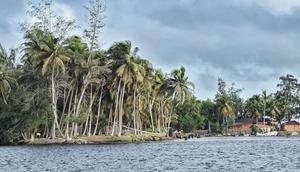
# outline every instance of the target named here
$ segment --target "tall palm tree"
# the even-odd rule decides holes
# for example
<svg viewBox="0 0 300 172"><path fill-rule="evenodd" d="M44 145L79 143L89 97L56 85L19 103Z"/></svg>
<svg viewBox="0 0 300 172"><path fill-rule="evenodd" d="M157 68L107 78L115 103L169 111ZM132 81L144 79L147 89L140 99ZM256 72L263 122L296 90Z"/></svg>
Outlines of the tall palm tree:
<svg viewBox="0 0 300 172"><path fill-rule="evenodd" d="M161 70L156 70L154 75L153 92L154 96L156 97L156 101L154 105L155 106L155 110L157 115L157 129L160 133L161 129L161 126L163 110L162 104L163 106L163 101L166 95L167 95L164 89L165 87L166 78L164 74Z"/></svg>
<svg viewBox="0 0 300 172"><path fill-rule="evenodd" d="M263 90L261 95L263 106L263 124L265 124L265 118L266 114L267 106L270 102L271 98L271 95L267 95L267 91L265 90Z"/></svg>
<svg viewBox="0 0 300 172"><path fill-rule="evenodd" d="M52 129L52 138L56 138L56 126L60 132L60 128L58 123L57 102L57 95L56 91L57 89L56 78L59 73L65 71L65 62L70 59L65 53L63 48L60 43L58 39L51 34L40 30L35 29L25 35L26 42L24 43L25 47L25 56L30 57L31 62L33 66L33 68L37 69L41 69L43 75L50 73L52 102L52 106L53 114L54 119Z"/></svg>
<svg viewBox="0 0 300 172"><path fill-rule="evenodd" d="M164 91L169 94L172 98L174 106L176 107L180 104L182 104L184 103L186 99L190 98L195 88L194 84L188 80L188 78L185 73L186 71L184 67L182 67L179 69L174 70L171 74L171 77L167 78L167 79L162 88L162 91ZM171 120L171 116L169 116L168 119L168 127L170 126ZM172 115L173 113L174 112L170 112L169 115ZM167 136L169 132L168 133L169 128L167 128Z"/></svg>
<svg viewBox="0 0 300 172"><path fill-rule="evenodd" d="M217 109L218 113L222 116L223 120L224 123L225 121L226 127L226 132L228 132L228 118L232 117L234 114L234 113L231 103L232 103L229 97L225 96L221 96L221 97L217 99Z"/></svg>
<svg viewBox="0 0 300 172"><path fill-rule="evenodd" d="M190 97L190 96L193 92L195 88L194 84L188 80L188 78L185 73L186 71L184 67L180 67L182 68L175 70L171 73L171 77L167 79L166 84L167 82L167 89L168 87L171 91L171 92L173 99L174 100L179 103L183 104L186 99Z"/></svg>
<svg viewBox="0 0 300 172"><path fill-rule="evenodd" d="M270 99L268 108L267 109L271 115L271 117L276 117L280 112L278 105L278 101L274 98L273 98L271 99Z"/></svg>
<svg viewBox="0 0 300 172"><path fill-rule="evenodd" d="M261 99L259 95L255 95L251 97L246 103L245 111L247 115L255 119L257 125L258 122L258 119L261 117L263 109L263 105Z"/></svg>
<svg viewBox="0 0 300 172"><path fill-rule="evenodd" d="M134 82L141 82L143 79L142 71L142 67L138 64L136 63L134 58L132 54L132 46L130 41L124 41L126 42L122 42L116 43L108 50L109 56L115 60L115 64L113 68L114 74L111 88L111 92L112 92L115 98L115 119L117 114L118 114L119 123L119 127L118 136L121 136L122 131L123 119L124 108L125 88L131 88L132 84L134 84ZM113 128L112 134L114 134L114 125Z"/></svg>

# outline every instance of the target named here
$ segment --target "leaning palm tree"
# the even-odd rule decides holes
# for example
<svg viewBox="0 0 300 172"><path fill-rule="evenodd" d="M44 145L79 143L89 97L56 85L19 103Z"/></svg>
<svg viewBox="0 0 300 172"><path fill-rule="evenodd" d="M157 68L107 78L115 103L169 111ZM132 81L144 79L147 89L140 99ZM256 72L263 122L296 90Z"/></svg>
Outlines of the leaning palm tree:
<svg viewBox="0 0 300 172"><path fill-rule="evenodd" d="M58 97L56 92L57 88L56 79L57 75L65 71L65 62L69 60L69 58L64 52L64 50L60 43L58 39L54 37L51 33L44 32L40 30L35 29L27 33L25 37L26 41L24 44L25 48L24 47L25 56L30 57L30 60L34 69L42 70L42 76L50 73L51 87L52 105L53 117L54 117L51 136L54 138L56 137L56 126L61 133L60 128L58 123L57 102Z"/></svg>

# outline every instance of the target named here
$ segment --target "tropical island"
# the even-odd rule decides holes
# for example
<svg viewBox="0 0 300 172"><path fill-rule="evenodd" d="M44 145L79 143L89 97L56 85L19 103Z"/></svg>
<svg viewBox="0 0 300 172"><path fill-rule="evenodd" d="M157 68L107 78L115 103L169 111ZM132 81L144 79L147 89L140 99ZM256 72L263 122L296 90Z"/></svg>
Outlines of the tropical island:
<svg viewBox="0 0 300 172"><path fill-rule="evenodd" d="M0 144L8 144L27 143L36 144L59 143L102 143L152 141L167 139L224 135L228 136L247 135L294 135L300 132L299 116L300 104L300 86L296 77L288 74L279 78L278 88L276 92L270 93L265 90L247 99L243 99L239 94L244 90L236 87L234 83L228 86L221 77L217 81L218 89L214 99L200 100L195 95L195 87L186 74L186 68L174 69L170 74L154 67L148 59L140 56L138 47L134 47L130 41L116 42L107 49L102 49L99 45L99 37L101 30L105 25L104 20L105 5L96 0L85 6L87 13L87 28L82 29L82 35L69 35L77 26L75 21L68 20L51 11L52 1L43 0L39 3L29 3L28 15L33 18L34 23L22 23L21 26L24 37L22 45L8 51L0 45ZM21 55L20 59L16 58Z"/></svg>

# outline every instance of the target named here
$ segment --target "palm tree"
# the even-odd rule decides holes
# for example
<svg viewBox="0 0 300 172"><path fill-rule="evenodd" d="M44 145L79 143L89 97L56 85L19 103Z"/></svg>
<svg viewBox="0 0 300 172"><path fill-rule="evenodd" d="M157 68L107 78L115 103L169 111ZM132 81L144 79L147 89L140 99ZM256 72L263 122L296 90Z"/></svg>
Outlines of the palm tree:
<svg viewBox="0 0 300 172"><path fill-rule="evenodd" d="M275 98L271 96L271 98L269 102L267 110L268 110L271 116L271 117L275 117L276 115L280 113L279 107L278 106L278 102Z"/></svg>
<svg viewBox="0 0 300 172"><path fill-rule="evenodd" d="M280 109L276 115L275 117L279 124L281 124L282 120L285 118L287 118L287 120L289 116L292 112L291 108L290 107L288 98L285 96L279 96L278 98L277 96L278 108L279 109Z"/></svg>
<svg viewBox="0 0 300 172"><path fill-rule="evenodd" d="M232 103L229 97L226 96L222 96L217 99L217 110L219 114L223 117L223 122L227 123L226 124L226 132L228 132L228 118L232 117L234 114L234 113L231 103Z"/></svg>
<svg viewBox="0 0 300 172"><path fill-rule="evenodd" d="M262 101L263 105L263 124L265 124L265 119L267 107L267 104L269 104L271 97L271 95L267 95L267 94L266 90L263 90L261 95L262 99L263 103Z"/></svg>
<svg viewBox="0 0 300 172"><path fill-rule="evenodd" d="M175 70L171 73L171 77L167 79L166 84L167 82L167 89L168 87L171 91L172 97L176 102L183 104L186 99L190 97L191 93L193 93L193 92L195 88L194 84L188 80L188 78L185 74L186 71L184 67L180 67L182 68Z"/></svg>
<svg viewBox="0 0 300 172"><path fill-rule="evenodd" d="M131 51L132 47L131 42L127 41L124 42L116 43L108 50L109 56L115 60L115 64L113 68L114 74L112 83L111 88L111 94L112 92L115 98L115 118L117 117L116 115L118 114L119 123L119 127L118 136L121 136L122 131L123 119L124 108L125 88L130 88L134 82L141 82L143 79L142 71L142 67L138 64L136 63ZM112 135L114 134L114 124L113 126ZM136 86L135 89L136 91Z"/></svg>
<svg viewBox="0 0 300 172"><path fill-rule="evenodd" d="M0 43L0 90L2 98L5 104L7 104L7 99L11 91L13 85L17 83L16 79L14 78L15 74L14 64L15 58L15 50L11 50L11 52L9 55L6 51L2 46Z"/></svg>
<svg viewBox="0 0 300 172"><path fill-rule="evenodd" d="M65 72L65 65L64 63L70 59L68 56L66 56L62 46L60 45L59 40L49 33L38 30L33 30L27 33L25 37L27 41L24 43L25 47L24 51L26 56L30 57L34 69L41 69L42 75L46 75L47 73L51 73L51 85L52 105L53 115L54 119L52 129L52 138L56 138L56 126L61 133L60 128L58 123L57 104L57 95L56 91L57 87L56 80L57 75L60 74L60 71Z"/></svg>
<svg viewBox="0 0 300 172"><path fill-rule="evenodd" d="M251 97L246 103L245 111L248 115L256 120L256 125L258 122L258 120L261 116L263 109L263 105L261 99L259 95L255 95Z"/></svg>
<svg viewBox="0 0 300 172"><path fill-rule="evenodd" d="M166 95L167 95L164 89L165 84L166 80L166 78L164 74L161 70L156 70L154 75L153 92L154 96L156 97L156 101L154 105L157 108L155 108L157 116L157 129L160 133L161 129L161 125L163 113L163 109L162 104L163 106L163 101Z"/></svg>
<svg viewBox="0 0 300 172"><path fill-rule="evenodd" d="M16 84L17 82L15 78L14 77L14 70L7 68L7 66L3 64L0 64L0 90L2 98L5 104L7 104L7 99L12 89L12 85Z"/></svg>
<svg viewBox="0 0 300 172"><path fill-rule="evenodd" d="M162 87L162 91L164 91L170 95L171 96L174 103L174 106L177 107L179 103L180 104L183 104L188 97L189 99L191 95L194 91L194 87L195 88L194 84L188 80L188 78L185 74L185 68L183 67L179 68L181 69L177 69L172 72L170 78L168 78ZM171 116L169 116L168 119L168 126L170 125L171 121ZM167 134L170 133L168 132L169 128L167 128ZM168 115L170 115L174 112L172 112Z"/></svg>

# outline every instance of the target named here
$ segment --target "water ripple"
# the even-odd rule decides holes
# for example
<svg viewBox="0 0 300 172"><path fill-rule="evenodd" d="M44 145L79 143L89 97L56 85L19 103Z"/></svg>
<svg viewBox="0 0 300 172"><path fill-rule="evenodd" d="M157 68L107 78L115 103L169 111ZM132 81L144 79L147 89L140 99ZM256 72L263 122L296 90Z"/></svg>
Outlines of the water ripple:
<svg viewBox="0 0 300 172"><path fill-rule="evenodd" d="M163 142L136 144L93 145L63 145L41 146L16 146L0 147L0 171L10 172L41 171L76 171L80 172L101 171L109 172L122 171L177 171L181 172L188 171L270 171L300 171L300 138L269 137L265 138L261 137L227 137L225 138L209 138L193 139L186 141L180 140Z"/></svg>

